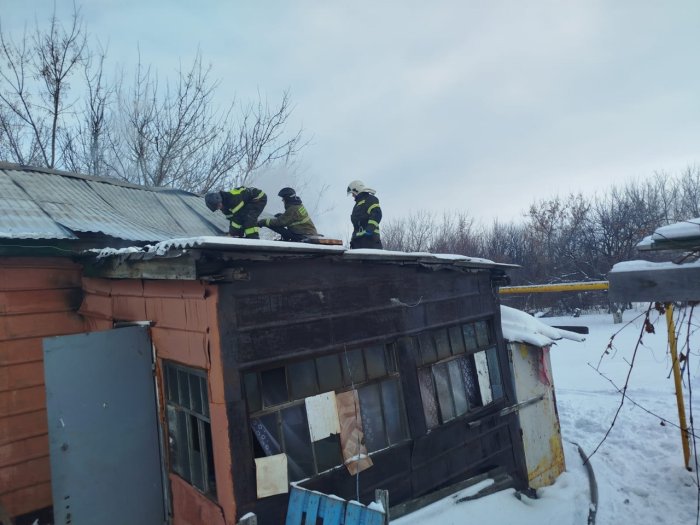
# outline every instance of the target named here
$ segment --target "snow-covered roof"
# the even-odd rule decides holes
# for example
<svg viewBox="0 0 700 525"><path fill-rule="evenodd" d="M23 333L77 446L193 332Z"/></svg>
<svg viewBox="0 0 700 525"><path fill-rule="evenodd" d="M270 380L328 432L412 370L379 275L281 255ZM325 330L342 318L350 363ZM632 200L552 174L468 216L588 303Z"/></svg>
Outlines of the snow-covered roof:
<svg viewBox="0 0 700 525"><path fill-rule="evenodd" d="M125 260L132 259L147 259L170 256L174 252L192 249L234 252L249 252L274 253L281 255L312 254L340 255L349 260L376 260L385 262L431 264L439 264L477 268L510 268L514 265L502 264L485 259L452 254L433 254L425 252L402 252L385 250L365 249L352 250L336 245L324 245L294 242L256 240L216 236L202 236L196 237L172 239L143 247L132 247L120 249L89 250L98 259L117 257Z"/></svg>
<svg viewBox="0 0 700 525"><path fill-rule="evenodd" d="M77 239L83 234L94 234L134 242L156 242L174 238L218 234L228 230L224 215L211 213L206 207L202 198L194 194L177 190L149 188L125 183L120 181L0 162L0 239Z"/></svg>
<svg viewBox="0 0 700 525"><path fill-rule="evenodd" d="M507 306L501 305L501 322L503 337L510 342L518 342L530 344L539 347L551 346L556 340L567 339L580 342L586 340L583 336L573 332L552 327L542 322L530 315L521 311Z"/></svg>
<svg viewBox="0 0 700 525"><path fill-rule="evenodd" d="M646 237L637 244L637 249L642 250L675 249L683 249L691 247L700 247L700 218L694 218L657 228L652 235Z"/></svg>

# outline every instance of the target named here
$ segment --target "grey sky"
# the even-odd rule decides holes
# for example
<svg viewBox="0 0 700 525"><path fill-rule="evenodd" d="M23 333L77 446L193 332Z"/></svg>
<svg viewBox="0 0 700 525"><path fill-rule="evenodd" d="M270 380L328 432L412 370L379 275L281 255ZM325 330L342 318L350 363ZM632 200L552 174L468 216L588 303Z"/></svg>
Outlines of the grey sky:
<svg viewBox="0 0 700 525"><path fill-rule="evenodd" d="M144 62L155 65L162 76L174 72L180 63L189 64L198 48L223 84L221 94L245 100L259 91L274 101L288 88L296 105L294 118L314 139L303 155L307 173L330 186L327 197L333 210L318 221L326 234L346 237L352 203L344 194L348 182L358 177L377 190L387 221L420 209L465 211L481 222L515 219L535 198L580 191L590 194L608 188L611 183L652 175L656 171L675 173L699 161L700 137L700 2L690 1L439 1L298 1L84 0L81 4L88 30L109 45L109 60L131 66L137 61L137 45ZM0 20L5 30L20 29L23 20L44 22L52 8L49 0L0 0ZM59 13L68 12L73 1L56 0Z"/></svg>

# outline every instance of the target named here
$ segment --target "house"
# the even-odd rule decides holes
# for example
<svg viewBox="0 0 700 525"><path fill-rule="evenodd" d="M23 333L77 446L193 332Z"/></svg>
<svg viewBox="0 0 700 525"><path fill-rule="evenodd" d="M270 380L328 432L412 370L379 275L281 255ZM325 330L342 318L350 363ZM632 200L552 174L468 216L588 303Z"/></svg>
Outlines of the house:
<svg viewBox="0 0 700 525"><path fill-rule="evenodd" d="M0 408L0 503L14 516L30 517L51 504L56 522L97 520L101 523L150 523L168 519L177 524L232 524L253 511L262 523L281 523L285 516L289 483L364 502L373 501L375 488L388 489L392 504L408 501L497 468L511 476L516 486L526 487L528 476L512 373L502 331L497 289L509 267L480 259L449 255L417 254L217 237L227 226L194 195L136 187L96 178L0 164L0 188L6 212L0 220L0 290L5 300L0 315Z"/></svg>

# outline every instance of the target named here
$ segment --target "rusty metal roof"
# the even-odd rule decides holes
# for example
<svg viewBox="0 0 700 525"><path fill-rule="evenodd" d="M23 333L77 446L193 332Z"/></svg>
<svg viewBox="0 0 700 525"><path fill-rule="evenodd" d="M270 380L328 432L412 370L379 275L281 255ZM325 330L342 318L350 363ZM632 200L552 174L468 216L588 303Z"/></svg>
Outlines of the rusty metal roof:
<svg viewBox="0 0 700 525"><path fill-rule="evenodd" d="M110 179L86 176L53 170L27 167L0 162L0 239L78 239L83 234L94 234L134 242L157 242L181 237L216 235L226 231L228 226L222 214L213 214L206 208L202 197L183 191L148 188Z"/></svg>

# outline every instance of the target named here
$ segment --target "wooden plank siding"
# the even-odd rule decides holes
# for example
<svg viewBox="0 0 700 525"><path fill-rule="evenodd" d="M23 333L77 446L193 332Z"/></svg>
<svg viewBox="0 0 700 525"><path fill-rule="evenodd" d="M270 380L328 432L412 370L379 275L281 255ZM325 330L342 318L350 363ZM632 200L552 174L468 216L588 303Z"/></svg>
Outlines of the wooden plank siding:
<svg viewBox="0 0 700 525"><path fill-rule="evenodd" d="M65 258L0 257L0 501L11 516L17 516L51 506L50 475L42 344L42 337L78 333L85 330L85 322L76 312L81 300L81 266Z"/></svg>
<svg viewBox="0 0 700 525"><path fill-rule="evenodd" d="M223 390L217 319L218 290L199 281L154 281L139 279L104 279L83 277L84 297L80 311L92 329L99 329L117 322L150 321L151 325L151 336L156 352L158 374L162 373L164 360L208 371L209 406L214 454L218 504L200 493L192 486L173 473L169 475L173 497L173 522L180 525L207 523L236 524L236 511L231 474L231 455ZM161 412L159 416L165 428L165 414Z"/></svg>
<svg viewBox="0 0 700 525"><path fill-rule="evenodd" d="M236 271L245 279L219 285L220 304L219 311L225 392L230 431L229 440L236 445L232 466L239 513L254 512L262 523L283 523L288 501L286 494L257 499L253 440L242 382L242 373L263 371L284 365L376 344L394 344L409 431L409 439L371 454L374 466L361 472L359 500L363 503L373 502L375 488L389 489L392 504L400 503L499 466L504 468L523 487L526 480L523 454L516 414L499 415L499 411L514 400L506 350L499 328L493 329L505 394L502 398L429 431L426 425L417 372L417 350L412 341L418 333L488 318L494 327L500 326L500 312L488 269L465 272L370 262L348 263L319 258L315 260L255 262L237 261ZM301 487L356 500L356 479L344 468L332 468L300 482Z"/></svg>

